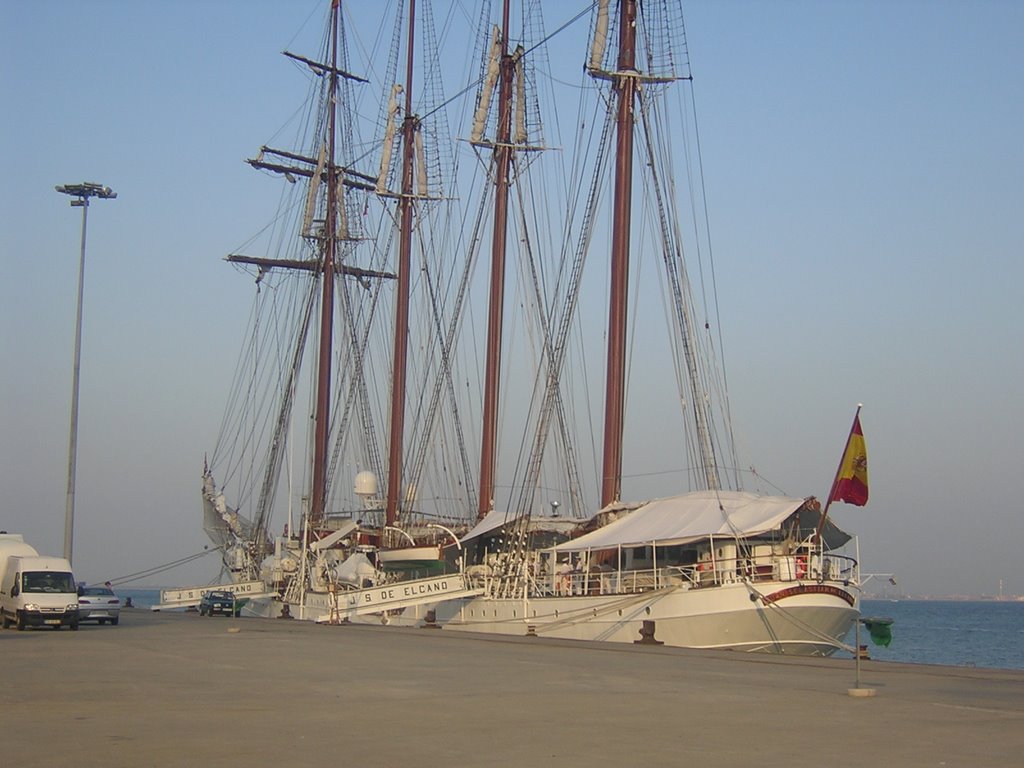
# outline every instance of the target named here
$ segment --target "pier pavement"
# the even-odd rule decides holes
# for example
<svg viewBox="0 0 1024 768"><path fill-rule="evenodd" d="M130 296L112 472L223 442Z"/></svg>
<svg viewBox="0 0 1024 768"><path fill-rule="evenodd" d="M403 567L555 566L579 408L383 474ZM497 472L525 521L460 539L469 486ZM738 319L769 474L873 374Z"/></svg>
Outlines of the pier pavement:
<svg viewBox="0 0 1024 768"><path fill-rule="evenodd" d="M850 697L856 672L851 658L805 659L672 649L661 646L582 643L523 637L494 638L443 630L368 626L322 626L285 620L214 617L124 609L119 627L83 625L79 632L0 630L0 750L5 766L35 766L347 766L665 766L672 765L785 767L847 765L1003 767L1020 764L1024 753L1024 672L862 662L861 685L877 691L875 698Z"/></svg>

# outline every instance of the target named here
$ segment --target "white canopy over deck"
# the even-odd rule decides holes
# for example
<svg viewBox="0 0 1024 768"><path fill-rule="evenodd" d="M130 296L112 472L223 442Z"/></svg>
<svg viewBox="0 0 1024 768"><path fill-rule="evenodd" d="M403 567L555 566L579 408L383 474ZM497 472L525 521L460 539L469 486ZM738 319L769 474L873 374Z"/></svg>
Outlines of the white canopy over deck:
<svg viewBox="0 0 1024 768"><path fill-rule="evenodd" d="M557 552L570 552L644 546L654 543L660 546L684 544L712 536L756 536L778 528L784 521L805 504L806 499L775 496L762 496L746 492L724 491L699 491L652 501L640 507L627 516L583 536L556 546ZM850 537L829 524L830 533L839 533L843 540L837 542L834 536L825 536L828 546L840 546ZM821 514L807 509L808 516L816 524ZM810 520L801 524L802 530Z"/></svg>
<svg viewBox="0 0 1024 768"><path fill-rule="evenodd" d="M461 539L461 543L465 543L477 537L495 530L507 524L511 524L517 520L518 516L503 510L491 510L483 519L478 521Z"/></svg>
<svg viewBox="0 0 1024 768"><path fill-rule="evenodd" d="M479 536L495 532L503 526L510 525L521 519L523 515L517 515L501 510L492 510L459 540L464 544ZM529 528L530 532L543 531L554 532L567 535L584 521L564 516L547 516L531 515L529 521Z"/></svg>

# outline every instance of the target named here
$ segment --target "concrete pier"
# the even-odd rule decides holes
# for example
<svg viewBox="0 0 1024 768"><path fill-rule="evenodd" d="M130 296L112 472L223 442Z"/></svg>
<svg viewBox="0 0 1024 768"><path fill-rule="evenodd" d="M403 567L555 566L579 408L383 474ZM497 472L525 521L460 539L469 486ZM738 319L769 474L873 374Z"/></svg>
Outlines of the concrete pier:
<svg viewBox="0 0 1024 768"><path fill-rule="evenodd" d="M83 625L80 631L0 631L0 751L5 765L16 766L391 766L757 766L787 768L828 765L947 766L1019 766L1024 749L1024 672L865 662L861 666L861 686L876 689L876 697L850 697L856 674L853 659L801 659L681 650L651 644L607 645L524 637L496 638L433 630L350 625L323 626L284 620L239 619L125 609L119 627Z"/></svg>

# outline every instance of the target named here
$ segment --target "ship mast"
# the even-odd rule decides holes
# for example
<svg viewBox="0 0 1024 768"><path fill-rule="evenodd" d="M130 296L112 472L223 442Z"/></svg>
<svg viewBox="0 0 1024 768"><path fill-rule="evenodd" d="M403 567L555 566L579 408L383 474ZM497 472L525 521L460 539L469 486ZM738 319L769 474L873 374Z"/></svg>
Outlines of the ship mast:
<svg viewBox="0 0 1024 768"><path fill-rule="evenodd" d="M336 122L338 103L338 43L340 0L331 0L331 66L328 76L328 162L326 168L326 218L323 244L322 293L315 419L314 454L311 507L309 513L309 526L314 527L325 519L327 461L329 453L330 396L335 264L337 241L336 231L338 204L337 195L336 134Z"/></svg>
<svg viewBox="0 0 1024 768"><path fill-rule="evenodd" d="M632 186L634 106L637 93L637 73L635 65L636 21L636 0L620 0L619 46L617 70L614 74L618 105L612 239L604 439L604 452L602 476L601 507L606 506L620 499L623 443L626 326Z"/></svg>
<svg viewBox="0 0 1024 768"><path fill-rule="evenodd" d="M487 340L483 405L483 428L481 452L480 486L478 504L478 519L482 519L493 508L498 406L498 390L500 378L508 210L509 174L513 149L511 142L511 99L516 58L508 52L510 1L503 2L503 14L500 44L499 96L496 139L494 145L494 176L495 192Z"/></svg>
<svg viewBox="0 0 1024 768"><path fill-rule="evenodd" d="M401 191L398 204L400 221L397 289L393 354L389 465L385 519L387 526L392 526L398 518L400 497L401 493L409 322L410 267L411 261L413 217L413 170L415 158L414 139L418 121L412 110L412 96L415 8L415 0L410 0L405 93L405 114L402 127L402 170Z"/></svg>

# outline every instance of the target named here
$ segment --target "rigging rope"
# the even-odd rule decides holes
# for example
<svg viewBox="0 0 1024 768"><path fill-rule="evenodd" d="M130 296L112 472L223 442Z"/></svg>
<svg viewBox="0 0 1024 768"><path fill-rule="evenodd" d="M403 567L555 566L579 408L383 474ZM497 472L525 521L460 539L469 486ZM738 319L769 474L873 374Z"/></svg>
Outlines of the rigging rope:
<svg viewBox="0 0 1024 768"><path fill-rule="evenodd" d="M219 547L213 547L174 561L137 572L107 579L102 582L97 582L97 584L108 582L113 586L118 586L136 581L165 572L202 558L213 553L223 549Z"/></svg>

